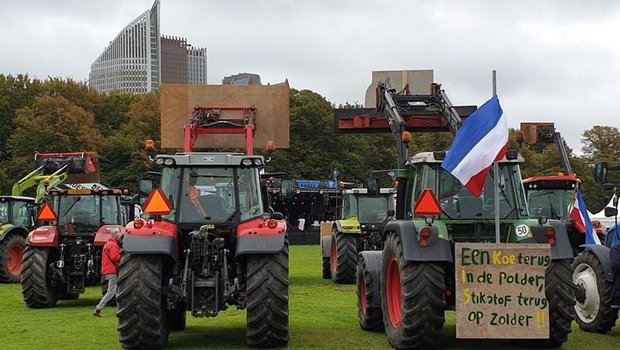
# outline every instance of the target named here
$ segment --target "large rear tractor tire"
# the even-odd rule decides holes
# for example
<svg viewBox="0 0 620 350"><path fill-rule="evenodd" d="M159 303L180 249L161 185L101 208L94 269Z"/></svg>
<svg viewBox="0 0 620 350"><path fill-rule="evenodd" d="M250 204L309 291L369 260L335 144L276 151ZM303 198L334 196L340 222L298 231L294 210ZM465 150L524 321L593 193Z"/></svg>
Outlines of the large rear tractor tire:
<svg viewBox="0 0 620 350"><path fill-rule="evenodd" d="M270 347L286 346L289 339L289 316L288 273L289 269L288 240L280 253L256 255L248 257L247 262L247 342L249 346L265 348Z"/></svg>
<svg viewBox="0 0 620 350"><path fill-rule="evenodd" d="M571 324L575 316L575 286L573 283L573 269L571 265L571 259L563 259L559 260L553 260L546 270L545 281L545 293L549 304L549 339L531 339L520 340L515 343L523 346L533 348L533 347L556 348L561 347L563 343L567 341L568 334L572 331Z"/></svg>
<svg viewBox="0 0 620 350"><path fill-rule="evenodd" d="M445 289L444 270L441 265L431 262L413 262L404 260L401 241L398 234L393 233L388 236L384 248L381 281L381 289L383 316L383 320L389 343L395 348L400 349L406 348L419 349L433 348L439 345L442 338L445 306L444 293Z"/></svg>
<svg viewBox="0 0 620 350"><path fill-rule="evenodd" d="M614 326L618 317L618 309L611 308L613 289L613 283L605 280L603 267L594 253L588 251L584 251L576 257L573 263L573 282L576 287L575 295L576 303L574 308L576 315L575 319L577 323L582 330L587 332L606 333L610 331Z"/></svg>
<svg viewBox="0 0 620 350"><path fill-rule="evenodd" d="M24 253L24 249L26 245L26 239L19 234L14 233L10 233L0 241L0 282L15 283L19 283L22 270L22 260Z"/></svg>
<svg viewBox="0 0 620 350"><path fill-rule="evenodd" d="M332 234L331 257L330 256L331 269L331 277L334 282L340 284L351 284L355 283L355 278L357 263L357 234L347 234L336 231Z"/></svg>
<svg viewBox="0 0 620 350"><path fill-rule="evenodd" d="M361 328L370 331L384 331L383 314L380 305L381 297L380 293L375 293L375 285L379 286L380 282L380 271L369 271L364 256L359 256L356 275L357 283L358 313L358 320ZM373 306L377 301L379 306Z"/></svg>
<svg viewBox="0 0 620 350"><path fill-rule="evenodd" d="M323 279L327 279L331 278L330 258L331 257L322 257L322 275Z"/></svg>
<svg viewBox="0 0 620 350"><path fill-rule="evenodd" d="M117 298L118 310L119 336L122 347L126 349L163 349L167 346L169 332L168 323L166 319L167 313L162 292L163 270L163 264L161 256L146 256L126 254L122 257L119 267Z"/></svg>
<svg viewBox="0 0 620 350"><path fill-rule="evenodd" d="M53 261L52 256L54 252L52 249L26 246L23 258L23 267L21 277L22 294L26 305L30 308L45 308L54 306L57 302L59 298L59 293L52 284L48 277L48 270L50 265Z"/></svg>

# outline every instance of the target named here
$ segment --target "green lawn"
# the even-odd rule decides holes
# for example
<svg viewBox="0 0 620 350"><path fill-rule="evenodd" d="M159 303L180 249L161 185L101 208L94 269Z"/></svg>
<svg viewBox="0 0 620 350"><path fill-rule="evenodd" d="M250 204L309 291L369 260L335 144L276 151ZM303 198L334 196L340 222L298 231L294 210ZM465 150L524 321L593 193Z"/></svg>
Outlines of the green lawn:
<svg viewBox="0 0 620 350"><path fill-rule="evenodd" d="M390 348L383 333L363 332L357 324L357 309L354 285L340 286L321 278L321 264L319 246L292 246L290 256L290 347L297 348L381 349ZM55 308L40 310L27 309L22 302L19 285L0 285L0 329L1 349L107 349L119 347L116 325L115 308L107 308L103 319L93 317L91 313L99 298L100 288L91 287L78 301L60 301ZM212 319L197 319L189 317L186 331L171 333L169 348L187 349L232 348L245 348L245 312L231 309ZM620 347L620 331L617 327L610 335L591 334L579 331L574 324L569 340L563 349L610 349ZM443 343L445 349L469 349L490 348L513 349L507 342L457 341L454 337L454 312L448 312Z"/></svg>

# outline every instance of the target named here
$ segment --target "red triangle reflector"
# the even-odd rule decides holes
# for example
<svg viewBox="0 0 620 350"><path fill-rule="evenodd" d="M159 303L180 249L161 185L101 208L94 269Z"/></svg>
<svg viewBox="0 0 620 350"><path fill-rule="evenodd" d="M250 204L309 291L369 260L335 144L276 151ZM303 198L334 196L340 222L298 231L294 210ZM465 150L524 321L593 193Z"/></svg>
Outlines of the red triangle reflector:
<svg viewBox="0 0 620 350"><path fill-rule="evenodd" d="M50 203L45 203L38 213L38 215L37 219L40 221L54 221L57 219L57 215L51 206Z"/></svg>
<svg viewBox="0 0 620 350"><path fill-rule="evenodd" d="M143 210L153 216L168 215L172 209L172 206L165 194L161 189L155 189L150 195L146 201L143 206Z"/></svg>
<svg viewBox="0 0 620 350"><path fill-rule="evenodd" d="M414 209L414 214L418 216L439 216L441 212L441 207L433 191L425 188L416 202Z"/></svg>

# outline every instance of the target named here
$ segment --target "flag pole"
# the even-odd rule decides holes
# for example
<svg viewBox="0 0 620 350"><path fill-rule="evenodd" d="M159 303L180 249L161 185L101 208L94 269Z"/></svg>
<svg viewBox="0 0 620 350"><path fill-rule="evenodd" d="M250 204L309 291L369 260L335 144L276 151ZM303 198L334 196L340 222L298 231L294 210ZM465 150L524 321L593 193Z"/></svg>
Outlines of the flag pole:
<svg viewBox="0 0 620 350"><path fill-rule="evenodd" d="M495 223L496 243L501 243L500 230L500 222L499 199L499 169L498 162L496 159L493 163L494 183L494 201ZM492 70L492 89L493 97L497 96L496 70Z"/></svg>

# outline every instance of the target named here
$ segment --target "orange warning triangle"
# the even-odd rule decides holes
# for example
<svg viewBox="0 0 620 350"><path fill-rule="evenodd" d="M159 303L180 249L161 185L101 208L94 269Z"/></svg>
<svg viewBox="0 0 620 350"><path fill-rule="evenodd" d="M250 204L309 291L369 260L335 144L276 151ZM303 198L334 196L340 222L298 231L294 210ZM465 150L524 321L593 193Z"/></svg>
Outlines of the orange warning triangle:
<svg viewBox="0 0 620 350"><path fill-rule="evenodd" d="M51 203L45 203L38 213L38 217L37 217L39 221L55 221L57 218L57 216L50 204Z"/></svg>
<svg viewBox="0 0 620 350"><path fill-rule="evenodd" d="M150 195L146 201L143 206L143 210L153 216L168 215L172 209L172 206L165 194L161 189L155 189Z"/></svg>
<svg viewBox="0 0 620 350"><path fill-rule="evenodd" d="M432 190L428 189L424 189L417 201L415 205L414 210L415 215L422 216L438 216L441 212L441 208L439 203Z"/></svg>

